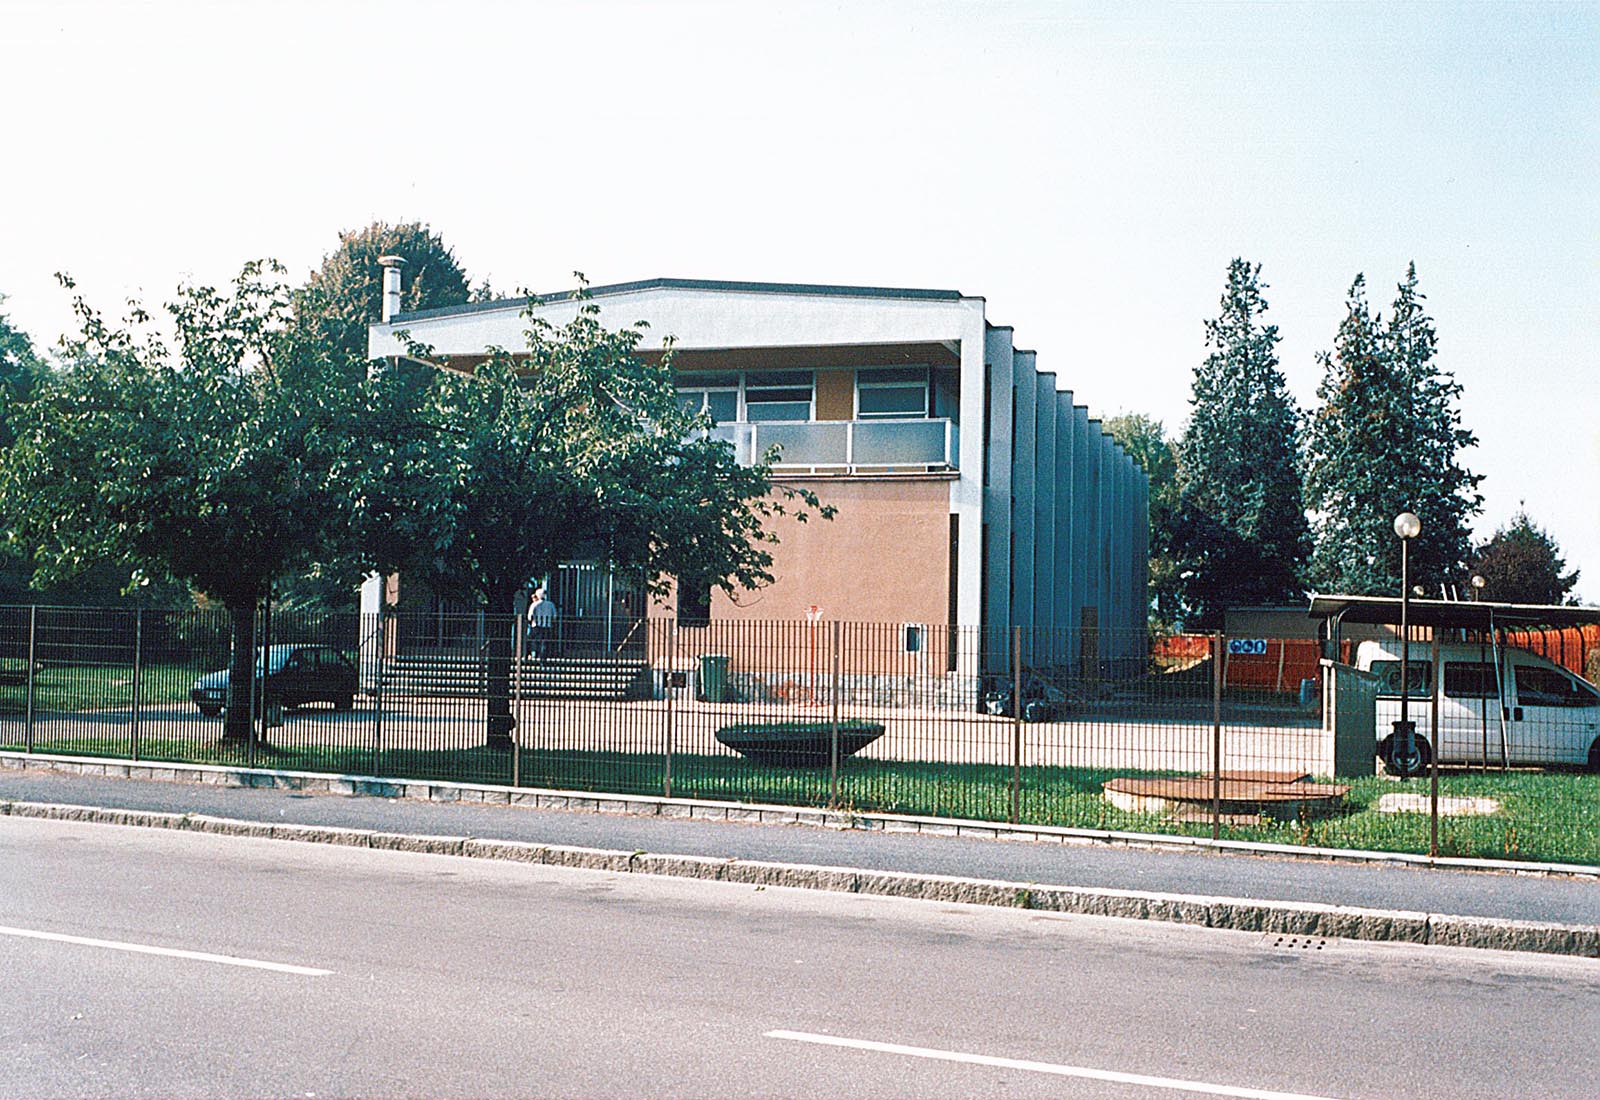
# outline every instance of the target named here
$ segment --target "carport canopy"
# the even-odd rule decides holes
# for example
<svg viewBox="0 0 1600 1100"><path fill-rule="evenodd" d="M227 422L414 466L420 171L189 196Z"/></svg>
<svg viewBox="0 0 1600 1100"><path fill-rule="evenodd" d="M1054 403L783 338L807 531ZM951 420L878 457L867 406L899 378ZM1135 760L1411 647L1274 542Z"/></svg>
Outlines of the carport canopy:
<svg viewBox="0 0 1600 1100"><path fill-rule="evenodd" d="M1504 629L1565 628L1600 623L1600 607L1449 601L1412 598L1407 603L1406 620L1413 626L1485 630ZM1402 600L1397 597L1313 593L1310 601L1309 616L1335 624L1356 623L1398 626L1401 622Z"/></svg>

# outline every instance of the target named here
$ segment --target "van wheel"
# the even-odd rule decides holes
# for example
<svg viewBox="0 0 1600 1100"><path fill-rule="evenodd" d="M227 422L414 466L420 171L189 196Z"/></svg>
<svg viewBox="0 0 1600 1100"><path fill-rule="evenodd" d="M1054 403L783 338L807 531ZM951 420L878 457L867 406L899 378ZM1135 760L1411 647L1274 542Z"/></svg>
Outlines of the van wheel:
<svg viewBox="0 0 1600 1100"><path fill-rule="evenodd" d="M1380 744L1380 757L1388 774L1401 778L1413 778L1426 771L1431 761L1431 748L1425 739L1419 736L1413 739L1413 750L1407 753L1401 738L1392 735Z"/></svg>

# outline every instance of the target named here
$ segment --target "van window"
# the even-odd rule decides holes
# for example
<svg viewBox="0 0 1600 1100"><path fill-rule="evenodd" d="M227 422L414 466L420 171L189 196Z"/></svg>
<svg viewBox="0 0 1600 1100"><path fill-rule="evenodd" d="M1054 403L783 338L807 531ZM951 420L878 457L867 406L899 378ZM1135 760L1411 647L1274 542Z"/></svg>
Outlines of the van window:
<svg viewBox="0 0 1600 1100"><path fill-rule="evenodd" d="M1372 663L1370 671L1379 678L1378 692L1380 696L1400 696L1401 660L1380 660ZM1408 668L1407 695L1414 697L1427 697L1432 694L1429 685L1431 681L1431 660L1410 660Z"/></svg>
<svg viewBox="0 0 1600 1100"><path fill-rule="evenodd" d="M1600 695L1576 679L1556 669L1517 665L1514 671L1518 705L1526 706L1587 707L1600 705Z"/></svg>
<svg viewBox="0 0 1600 1100"><path fill-rule="evenodd" d="M1455 698L1498 698L1498 690L1494 668L1491 663L1471 662L1448 662L1444 663L1444 679L1443 688L1445 696Z"/></svg>

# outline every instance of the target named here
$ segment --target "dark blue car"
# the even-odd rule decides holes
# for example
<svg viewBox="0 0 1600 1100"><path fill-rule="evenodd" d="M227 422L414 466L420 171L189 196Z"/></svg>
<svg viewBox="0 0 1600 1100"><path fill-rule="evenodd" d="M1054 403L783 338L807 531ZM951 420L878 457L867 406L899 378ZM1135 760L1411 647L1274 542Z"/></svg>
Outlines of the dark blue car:
<svg viewBox="0 0 1600 1100"><path fill-rule="evenodd" d="M337 710L351 710L357 688L357 674L354 664L342 653L330 646L311 644L291 644L268 647L264 655L258 654L257 674L261 675L264 667L268 696L286 709L314 702L328 702ZM212 717L220 715L226 707L230 677L229 670L223 669L197 678L190 695L203 716Z"/></svg>

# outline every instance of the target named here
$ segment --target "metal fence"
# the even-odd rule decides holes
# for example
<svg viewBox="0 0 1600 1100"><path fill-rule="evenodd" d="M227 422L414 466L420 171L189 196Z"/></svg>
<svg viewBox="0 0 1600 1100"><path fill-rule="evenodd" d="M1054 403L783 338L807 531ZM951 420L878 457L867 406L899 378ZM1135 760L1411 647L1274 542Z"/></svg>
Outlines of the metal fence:
<svg viewBox="0 0 1600 1100"><path fill-rule="evenodd" d="M1600 787L1594 776L1539 767L1538 751L1457 753L1446 726L1472 711L1474 745L1512 746L1514 719L1489 712L1483 668L1451 671L1459 640L1432 656L1432 639L1417 636L1410 649L1409 712L1423 744L1442 747L1405 781L1378 776L1374 757L1392 722L1398 674L1384 663L1359 671L1350 644L1332 654L1316 641L1195 636L1163 640L1101 631L985 630L913 624L723 621L690 627L665 618L564 620L550 637L530 635L522 621L483 615L258 616L249 723L220 715L234 700L217 682L231 660L227 614L0 606L0 749L401 778L815 806L876 812L1317 844L1600 863L1593 813ZM1526 725L1533 739L1576 746L1596 712L1576 706ZM1494 801L1494 810L1454 817L1456 803Z"/></svg>

